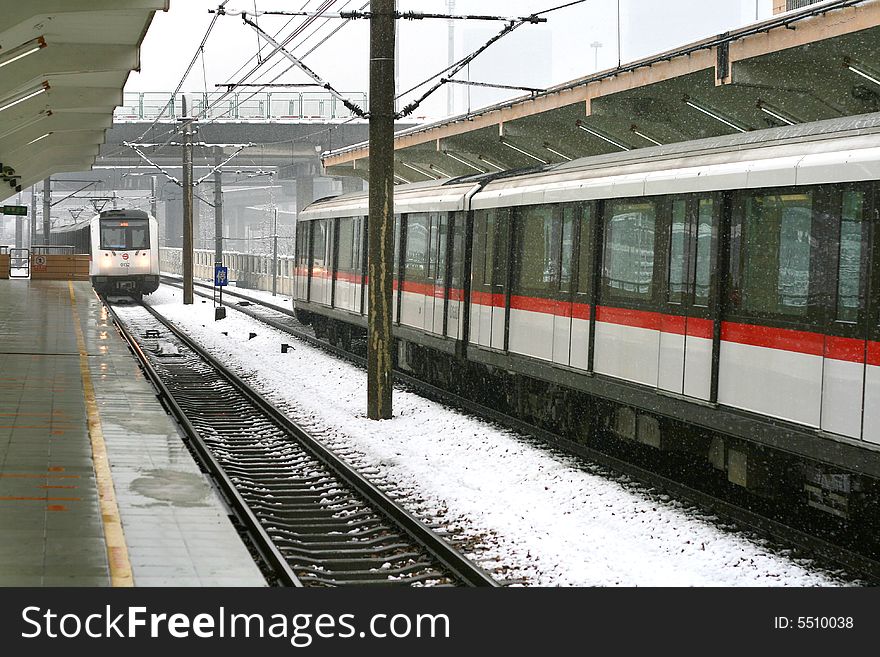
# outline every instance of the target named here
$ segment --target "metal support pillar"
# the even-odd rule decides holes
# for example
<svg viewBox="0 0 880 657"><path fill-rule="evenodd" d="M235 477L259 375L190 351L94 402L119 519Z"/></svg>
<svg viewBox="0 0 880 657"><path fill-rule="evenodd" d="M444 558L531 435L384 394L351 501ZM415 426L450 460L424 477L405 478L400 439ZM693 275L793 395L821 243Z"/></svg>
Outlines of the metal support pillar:
<svg viewBox="0 0 880 657"><path fill-rule="evenodd" d="M369 286L368 325L368 389L367 414L370 419L388 419L392 417L392 332L393 192L393 151L395 36L395 0L374 0L371 4L370 33L370 55L369 150L370 154L369 187L368 265Z"/></svg>
<svg viewBox="0 0 880 657"><path fill-rule="evenodd" d="M296 203L297 217L314 199L314 177L310 175L304 175L296 177Z"/></svg>
<svg viewBox="0 0 880 657"><path fill-rule="evenodd" d="M157 188L157 181L155 176L150 176L151 186L151 199L150 206L151 210L150 212L153 217L158 218L158 211Z"/></svg>
<svg viewBox="0 0 880 657"><path fill-rule="evenodd" d="M273 241L272 276L272 295L276 297L277 287L278 261L278 245L277 222L277 217L278 213L277 208L274 210L273 225L273 233L272 237Z"/></svg>
<svg viewBox="0 0 880 657"><path fill-rule="evenodd" d="M215 159L215 167L219 167L214 172L214 263L222 263L223 243L223 210L222 177L220 166L223 155L223 149L220 147L215 147L214 151Z"/></svg>
<svg viewBox="0 0 880 657"><path fill-rule="evenodd" d="M46 178L43 182L43 216L42 220L43 226L43 244L47 245L49 244L50 232L51 228L50 224L51 212L51 178Z"/></svg>
<svg viewBox="0 0 880 657"><path fill-rule="evenodd" d="M23 231L24 217L20 216L16 216L14 225L15 233L14 241L15 241L15 249L21 249L23 245ZM22 203L21 192L18 192L17 203L20 206Z"/></svg>
<svg viewBox="0 0 880 657"><path fill-rule="evenodd" d="M36 185L31 186L31 211L29 227L29 247L33 248L35 242L37 215L37 200Z"/></svg>
<svg viewBox="0 0 880 657"><path fill-rule="evenodd" d="M182 254L183 276L183 305L193 305L193 174L191 122L188 116L185 96L181 96L183 113L183 164L182 183L183 203L183 249Z"/></svg>

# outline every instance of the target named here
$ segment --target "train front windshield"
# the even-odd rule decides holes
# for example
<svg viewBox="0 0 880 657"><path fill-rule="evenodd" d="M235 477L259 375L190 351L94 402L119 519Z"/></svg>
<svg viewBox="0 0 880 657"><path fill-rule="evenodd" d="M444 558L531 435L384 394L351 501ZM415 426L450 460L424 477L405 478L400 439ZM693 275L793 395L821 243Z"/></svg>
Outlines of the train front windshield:
<svg viewBox="0 0 880 657"><path fill-rule="evenodd" d="M149 250L149 225L147 219L115 219L101 219L100 224L100 234L101 248L107 250Z"/></svg>

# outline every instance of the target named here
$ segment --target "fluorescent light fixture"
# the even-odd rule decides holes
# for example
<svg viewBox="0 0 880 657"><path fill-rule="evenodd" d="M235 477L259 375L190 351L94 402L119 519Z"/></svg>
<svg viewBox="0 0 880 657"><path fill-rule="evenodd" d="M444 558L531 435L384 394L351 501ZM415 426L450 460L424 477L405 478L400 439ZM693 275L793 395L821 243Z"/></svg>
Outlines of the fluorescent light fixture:
<svg viewBox="0 0 880 657"><path fill-rule="evenodd" d="M434 175L415 166L402 161L399 163L415 172L427 177L432 180L438 179Z"/></svg>
<svg viewBox="0 0 880 657"><path fill-rule="evenodd" d="M393 175L395 180L399 181L399 182L408 184L412 181L410 181L395 173Z"/></svg>
<svg viewBox="0 0 880 657"><path fill-rule="evenodd" d="M36 52L47 45L43 35L34 39L28 41L4 53L0 54L0 68Z"/></svg>
<svg viewBox="0 0 880 657"><path fill-rule="evenodd" d="M498 172L502 172L506 171L506 168L501 166L490 160L489 160L482 156L478 156L478 159L482 162L497 170Z"/></svg>
<svg viewBox="0 0 880 657"><path fill-rule="evenodd" d="M10 108L18 104L26 101L34 97L43 93L49 89L48 83L44 81L41 87L35 90L19 95L19 96L6 99L0 101L0 112Z"/></svg>
<svg viewBox="0 0 880 657"><path fill-rule="evenodd" d="M852 72L880 86L880 76L870 73L861 67L853 65L849 59L844 59L844 66Z"/></svg>
<svg viewBox="0 0 880 657"><path fill-rule="evenodd" d="M758 109L772 117L788 125L794 125L799 122L784 115L779 111L760 100L759 100L756 105Z"/></svg>
<svg viewBox="0 0 880 657"><path fill-rule="evenodd" d="M709 110L694 102L685 96L683 100L685 104L722 123L742 133L748 132L747 130L739 126L727 119L710 110Z"/></svg>
<svg viewBox="0 0 880 657"><path fill-rule="evenodd" d="M450 178L454 177L452 175L446 172L440 168L432 164L429 165L430 170L431 170L440 174L444 177Z"/></svg>
<svg viewBox="0 0 880 657"><path fill-rule="evenodd" d="M573 158L564 154L559 151L555 149L545 142L543 147L550 152L567 161L571 161Z"/></svg>
<svg viewBox="0 0 880 657"><path fill-rule="evenodd" d="M37 142L53 134L53 132L48 132L28 142L25 146L28 146Z"/></svg>
<svg viewBox="0 0 880 657"><path fill-rule="evenodd" d="M611 144L624 151L629 151L631 148L593 129L586 126L579 121L575 125L582 130L606 142Z"/></svg>
<svg viewBox="0 0 880 657"><path fill-rule="evenodd" d="M631 125L631 131L638 136L658 146L663 145L662 142L655 139L640 131L636 125Z"/></svg>
<svg viewBox="0 0 880 657"><path fill-rule="evenodd" d="M16 125L12 128L0 134L0 139L3 139L12 134L20 130L27 128L52 115L51 111L47 110L40 113L32 119Z"/></svg>
<svg viewBox="0 0 880 657"><path fill-rule="evenodd" d="M456 161L470 168L479 173L486 173L486 171L472 164L466 160L448 151L444 151L444 154Z"/></svg>
<svg viewBox="0 0 880 657"><path fill-rule="evenodd" d="M549 164L550 162L530 153L527 151L511 143L503 138L499 138L501 144L506 146L526 156L543 164Z"/></svg>

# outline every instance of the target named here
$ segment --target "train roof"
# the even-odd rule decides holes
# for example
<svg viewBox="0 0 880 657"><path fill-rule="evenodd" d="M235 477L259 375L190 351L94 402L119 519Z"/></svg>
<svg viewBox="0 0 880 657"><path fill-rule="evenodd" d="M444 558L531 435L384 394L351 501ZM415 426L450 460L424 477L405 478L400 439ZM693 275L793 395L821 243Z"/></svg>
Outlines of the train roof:
<svg viewBox="0 0 880 657"><path fill-rule="evenodd" d="M716 190L784 186L880 179L880 113L761 130L583 158L560 164L498 174L487 174L395 186L395 212L444 211L465 209L468 199L473 209L618 197L631 197ZM367 192L359 192L313 203L301 214L304 219L367 215Z"/></svg>
<svg viewBox="0 0 880 657"><path fill-rule="evenodd" d="M69 223L53 226L51 230L52 233L68 233L86 229L88 228L93 220L99 218L112 218L116 217L143 218L150 219L151 215L143 210L133 209L116 209L112 210L104 211L98 214L91 214L84 218L83 215Z"/></svg>

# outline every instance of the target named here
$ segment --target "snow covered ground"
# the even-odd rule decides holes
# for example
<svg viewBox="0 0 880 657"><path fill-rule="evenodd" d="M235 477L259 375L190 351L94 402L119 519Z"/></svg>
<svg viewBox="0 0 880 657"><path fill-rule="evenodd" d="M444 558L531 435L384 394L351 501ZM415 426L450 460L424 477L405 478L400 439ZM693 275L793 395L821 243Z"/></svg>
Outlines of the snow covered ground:
<svg viewBox="0 0 880 657"><path fill-rule="evenodd" d="M215 323L211 301L183 307L181 291L164 285L145 301L175 322L307 428L320 434L326 442L360 467L366 467L418 515L433 518L468 538L475 557L486 569L505 579L540 586L838 586L841 580L769 550L749 537L722 529L696 511L565 455L557 454L511 432L455 412L407 391L395 391L393 420L379 422L367 421L365 375L357 368L298 341L294 350L282 355L279 344L292 338L230 309L227 319ZM289 308L289 297L278 296L277 304Z"/></svg>

